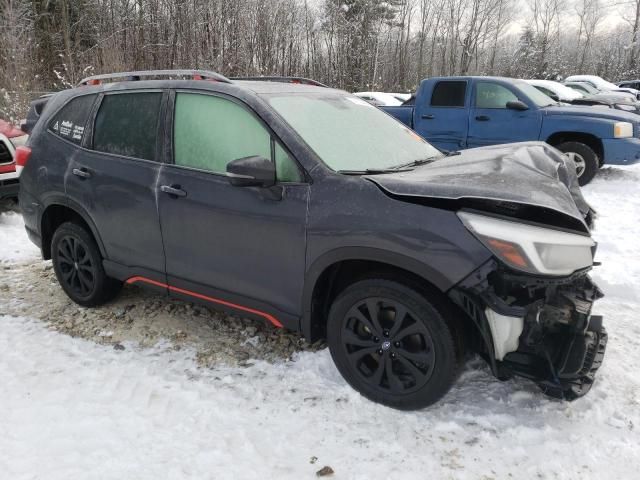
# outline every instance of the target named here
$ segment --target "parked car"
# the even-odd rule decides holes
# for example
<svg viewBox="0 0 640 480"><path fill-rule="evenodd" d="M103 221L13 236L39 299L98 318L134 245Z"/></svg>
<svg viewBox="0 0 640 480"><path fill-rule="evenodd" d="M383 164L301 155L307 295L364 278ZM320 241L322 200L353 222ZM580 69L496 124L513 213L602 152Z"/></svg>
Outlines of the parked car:
<svg viewBox="0 0 640 480"><path fill-rule="evenodd" d="M20 169L16 167L14 156L16 146L26 144L27 135L22 131L4 120L0 120L0 201L9 198L17 198L19 187L19 181Z"/></svg>
<svg viewBox="0 0 640 480"><path fill-rule="evenodd" d="M613 108L638 114L640 114L640 102L634 99L632 95L609 92L593 94L583 94L560 83L546 80L524 80L528 83L532 85L555 101L568 105L598 106L600 107Z"/></svg>
<svg viewBox="0 0 640 480"><path fill-rule="evenodd" d="M590 95L600 93L600 90L599 90L590 84L583 82L568 82L566 81L562 84L581 93L585 95Z"/></svg>
<svg viewBox="0 0 640 480"><path fill-rule="evenodd" d="M527 79L529 80L524 80L554 100L560 102L570 103L574 100L584 97L586 95L566 86L558 82L547 80Z"/></svg>
<svg viewBox="0 0 640 480"><path fill-rule="evenodd" d="M497 77L442 77L423 80L416 95L415 106L381 107L385 111L399 119L437 147L449 151L482 146L522 141L542 140L568 154L575 163L581 186L588 183L595 175L601 164L632 164L640 161L640 119L636 114L610 109L590 109L574 106L560 106L554 101L524 81Z"/></svg>
<svg viewBox="0 0 640 480"><path fill-rule="evenodd" d="M592 75L574 75L566 78L565 81L573 82L577 81L587 83L591 85L601 91L613 91L611 92L620 91L624 91L632 94L638 99L640 99L640 91L632 88L626 88L620 87L612 83L605 80L598 76Z"/></svg>
<svg viewBox="0 0 640 480"><path fill-rule="evenodd" d="M582 98L576 99L571 102L574 105L597 106L616 109L634 113L636 114L640 114L640 101L636 100L632 97L628 96L622 96L618 94L609 92L586 96Z"/></svg>
<svg viewBox="0 0 640 480"><path fill-rule="evenodd" d="M353 94L375 106L397 106L403 103L392 94L381 92L357 92Z"/></svg>
<svg viewBox="0 0 640 480"><path fill-rule="evenodd" d="M637 80L629 80L616 83L618 87L628 89L634 89L640 91L640 79L635 79Z"/></svg>
<svg viewBox="0 0 640 480"><path fill-rule="evenodd" d="M391 93L391 95L395 98L402 104L410 99L412 94L410 93Z"/></svg>
<svg viewBox="0 0 640 480"><path fill-rule="evenodd" d="M571 400L587 393L603 358L607 337L600 317L591 315L591 304L603 294L588 276L596 246L589 233L593 212L581 195L572 162L542 141L468 150L455 157L445 155L405 126L359 98L339 90L299 84L230 80L211 71L156 71L103 75L82 80L81 86L55 94L42 111L26 147L17 147L18 164L24 165L20 201L28 235L52 264L61 287L74 302L90 308L114 298L123 283L143 285L168 295L209 304L303 333L310 342L326 337L334 361L347 382L367 398L398 409L417 409L434 403L446 393L454 381L466 351L479 351L501 380L515 374L534 380L548 394ZM156 80L114 82L132 76Z"/></svg>

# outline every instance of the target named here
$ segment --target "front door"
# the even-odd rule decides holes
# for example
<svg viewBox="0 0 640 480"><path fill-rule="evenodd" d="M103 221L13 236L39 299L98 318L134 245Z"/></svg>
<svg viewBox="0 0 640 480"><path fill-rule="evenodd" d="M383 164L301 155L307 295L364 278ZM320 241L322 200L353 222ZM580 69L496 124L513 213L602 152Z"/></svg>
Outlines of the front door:
<svg viewBox="0 0 640 480"><path fill-rule="evenodd" d="M160 167L159 136L164 92L156 91L121 92L105 94L99 105L94 123L84 132L85 125L60 115L53 120L52 130L72 142L82 142L85 148L79 149L70 159L65 178L66 196L85 210L93 221L105 248L107 262L115 262L118 271L107 270L119 277L143 275L159 282L164 281L164 255L156 203L156 182Z"/></svg>
<svg viewBox="0 0 640 480"><path fill-rule="evenodd" d="M189 295L269 320L273 324L297 327L292 318L300 313L305 264L306 216L309 189L296 162L254 113L244 104L228 97L184 91L176 93L173 112L173 164L164 166L158 182L158 204L166 257L166 270L170 291L179 295ZM279 184L269 189L232 186L226 177L226 165L233 159L259 155L275 161Z"/></svg>
<svg viewBox="0 0 640 480"><path fill-rule="evenodd" d="M540 111L536 108L530 108L524 111L507 108L507 103L511 101L526 100L520 98L506 85L488 81L475 82L473 96L472 107L469 111L469 131L467 139L468 148L515 142L538 140L541 126Z"/></svg>

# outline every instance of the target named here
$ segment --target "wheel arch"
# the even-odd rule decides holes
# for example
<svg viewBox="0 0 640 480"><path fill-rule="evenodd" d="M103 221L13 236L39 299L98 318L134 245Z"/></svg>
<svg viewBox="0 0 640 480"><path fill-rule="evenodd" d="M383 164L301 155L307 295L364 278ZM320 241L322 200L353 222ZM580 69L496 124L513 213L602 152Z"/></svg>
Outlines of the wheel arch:
<svg viewBox="0 0 640 480"><path fill-rule="evenodd" d="M47 260L51 258L51 241L53 234L59 225L67 221L75 221L84 227L91 233L97 244L102 257L106 258L104 246L96 227L90 216L81 206L69 201L68 199L61 200L53 199L47 205L43 211L39 223L42 242L42 254L44 259Z"/></svg>
<svg viewBox="0 0 640 480"><path fill-rule="evenodd" d="M566 142L578 142L583 143L595 151L598 157L599 164L602 165L604 158L604 147L600 138L595 135L589 133L566 131L562 131L558 132L555 132L549 136L546 140L547 143L553 146L557 146Z"/></svg>
<svg viewBox="0 0 640 480"><path fill-rule="evenodd" d="M332 300L337 293L353 282L374 276L402 281L421 290L433 290L444 293L452 286L451 282L440 272L414 259L396 253L374 248L344 247L329 252L316 259L306 274L303 295L303 312L300 329L307 340L311 342L324 338L326 318Z"/></svg>

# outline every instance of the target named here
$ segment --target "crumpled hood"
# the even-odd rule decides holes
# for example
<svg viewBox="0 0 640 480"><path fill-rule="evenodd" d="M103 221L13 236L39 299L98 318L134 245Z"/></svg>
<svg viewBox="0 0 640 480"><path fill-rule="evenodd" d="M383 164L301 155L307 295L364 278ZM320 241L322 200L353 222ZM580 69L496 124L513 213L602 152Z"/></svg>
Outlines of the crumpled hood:
<svg viewBox="0 0 640 480"><path fill-rule="evenodd" d="M493 200L499 202L510 202L547 208L575 218L586 226L585 217L591 210L581 193L575 171L575 164L558 150L543 142L523 142L464 150L458 155L447 157L408 171L388 174L370 175L365 177L392 195L403 197L421 197L452 200L469 199Z"/></svg>

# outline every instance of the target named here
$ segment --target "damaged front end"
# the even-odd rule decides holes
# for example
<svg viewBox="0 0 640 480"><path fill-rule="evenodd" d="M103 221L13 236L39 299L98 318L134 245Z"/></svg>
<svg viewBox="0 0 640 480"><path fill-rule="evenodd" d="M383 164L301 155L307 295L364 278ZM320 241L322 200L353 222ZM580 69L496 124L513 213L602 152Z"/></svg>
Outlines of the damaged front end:
<svg viewBox="0 0 640 480"><path fill-rule="evenodd" d="M474 322L480 333L478 349L488 362L496 378L503 379L516 375L533 380L550 396L571 400L581 397L589 391L594 380L595 375L603 360L607 339L601 316L591 315L591 309L594 302L604 295L589 277L586 269L565 277L556 278L517 273L492 260L476 271L450 292L451 299L461 307Z"/></svg>
<svg viewBox="0 0 640 480"><path fill-rule="evenodd" d="M546 227L540 224L522 223L509 218L492 216L484 212L459 211L458 216L469 231L494 254L494 258L470 275L449 292L450 297L467 313L477 326L480 340L479 350L489 362L496 377L501 379L516 375L532 379L549 395L570 400L580 397L589 391L603 359L607 341L607 335L600 316L591 315L592 304L604 295L588 276L588 271L592 268L596 245L588 232Z"/></svg>

